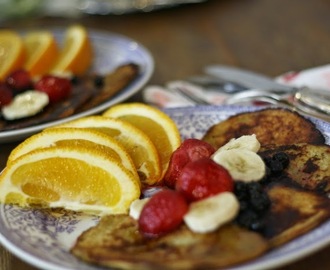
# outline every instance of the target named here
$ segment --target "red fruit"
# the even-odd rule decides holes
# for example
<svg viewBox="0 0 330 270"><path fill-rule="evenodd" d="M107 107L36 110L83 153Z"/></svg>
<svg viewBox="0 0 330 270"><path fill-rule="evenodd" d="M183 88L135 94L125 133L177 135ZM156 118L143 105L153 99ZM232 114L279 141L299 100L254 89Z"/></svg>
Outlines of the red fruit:
<svg viewBox="0 0 330 270"><path fill-rule="evenodd" d="M204 158L188 163L183 169L176 183L176 190L182 193L188 201L196 201L201 199L206 198L219 193L227 191L232 192L234 187L233 179L232 178L226 169L209 158Z"/></svg>
<svg viewBox="0 0 330 270"><path fill-rule="evenodd" d="M32 89L32 82L31 77L28 71L22 69L12 72L6 79L6 84L12 89L18 92L24 91L25 90Z"/></svg>
<svg viewBox="0 0 330 270"><path fill-rule="evenodd" d="M177 180L182 170L186 164L192 161L195 161L201 158L210 157L215 151L214 147L207 143L203 141L196 139L186 139L180 146L178 149L173 152L169 164L169 166L164 177L164 184L173 189Z"/></svg>
<svg viewBox="0 0 330 270"><path fill-rule="evenodd" d="M13 98L13 93L11 89L5 84L4 83L0 83L0 108L1 108L5 105L9 104L12 100Z"/></svg>
<svg viewBox="0 0 330 270"><path fill-rule="evenodd" d="M147 236L152 237L159 236L169 232L175 229L182 223L184 214L188 211L188 205L184 197L179 193L175 191L171 190L164 190L155 194L146 204L143 209L141 213L138 221L139 227L140 232Z"/></svg>
<svg viewBox="0 0 330 270"><path fill-rule="evenodd" d="M35 89L44 92L48 95L50 102L53 103L57 102L66 98L71 94L72 89L72 85L70 80L66 78L63 78L50 75L44 75L35 85Z"/></svg>

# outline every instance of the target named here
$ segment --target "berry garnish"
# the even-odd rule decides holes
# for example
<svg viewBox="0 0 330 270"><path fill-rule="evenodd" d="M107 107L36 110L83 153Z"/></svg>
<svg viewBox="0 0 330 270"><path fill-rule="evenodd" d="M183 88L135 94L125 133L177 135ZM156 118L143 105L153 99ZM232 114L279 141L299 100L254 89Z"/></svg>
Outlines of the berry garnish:
<svg viewBox="0 0 330 270"><path fill-rule="evenodd" d="M20 69L11 73L6 79L6 84L12 89L17 92L21 92L32 88L32 82L31 77L28 71L21 69Z"/></svg>
<svg viewBox="0 0 330 270"><path fill-rule="evenodd" d="M170 188L174 188L177 180L182 170L186 164L192 161L195 161L199 159L207 157L208 158L216 151L211 145L206 142L196 139L186 139L180 146L178 149L173 152L169 164L169 166L164 177L164 184Z"/></svg>
<svg viewBox="0 0 330 270"><path fill-rule="evenodd" d="M176 185L176 190L180 192L185 196L187 200L191 201L195 201L212 196L221 192L227 191L232 192L234 188L234 183L232 178L226 169L209 158L203 158L196 161L189 162L183 169L177 180Z"/></svg>
<svg viewBox="0 0 330 270"><path fill-rule="evenodd" d="M72 85L70 80L66 78L63 78L50 75L44 75L35 85L35 89L46 93L49 97L50 102L53 103L57 102L66 98L70 95L72 89Z"/></svg>
<svg viewBox="0 0 330 270"><path fill-rule="evenodd" d="M183 217L188 210L188 205L184 197L179 193L175 191L171 190L164 190L155 194L146 204L143 209L141 213L138 221L139 227L140 232L147 236L152 237L156 237L172 231L178 227L183 221Z"/></svg>
<svg viewBox="0 0 330 270"><path fill-rule="evenodd" d="M0 83L0 108L1 108L6 105L7 105L12 102L13 97L13 93L11 89L5 84L4 83Z"/></svg>

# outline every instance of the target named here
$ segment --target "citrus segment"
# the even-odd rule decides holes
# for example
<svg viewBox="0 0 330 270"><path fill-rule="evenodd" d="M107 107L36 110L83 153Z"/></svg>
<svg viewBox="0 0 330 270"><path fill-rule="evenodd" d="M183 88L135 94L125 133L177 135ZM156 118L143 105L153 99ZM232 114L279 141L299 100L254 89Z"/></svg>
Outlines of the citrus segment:
<svg viewBox="0 0 330 270"><path fill-rule="evenodd" d="M47 31L37 31L35 32L30 32L25 35L23 39L24 45L26 52L26 58L24 66L27 71L29 71L32 76L42 75L47 73L52 65L54 64L59 54L58 49L55 38L54 38L53 34Z"/></svg>
<svg viewBox="0 0 330 270"><path fill-rule="evenodd" d="M0 33L0 79L2 80L12 72L23 67L25 59L25 52L23 43L22 39L16 32L8 30L1 30Z"/></svg>
<svg viewBox="0 0 330 270"><path fill-rule="evenodd" d="M85 73L91 64L92 60L92 47L87 30L83 26L79 25L73 25L67 29L64 39L64 44L58 58L55 62L51 70L51 72L55 73L70 72L77 75L81 75Z"/></svg>
<svg viewBox="0 0 330 270"><path fill-rule="evenodd" d="M61 127L92 128L105 133L113 137L124 146L127 151L132 158L136 169L139 175L141 182L145 184L153 184L161 180L161 170L159 156L155 146L147 135L139 129L129 123L116 119L100 116L88 116L62 124L58 127Z"/></svg>
<svg viewBox="0 0 330 270"><path fill-rule="evenodd" d="M132 174L117 161L104 153L96 149L81 147L56 146L42 149L38 149L20 157L9 164L4 170L0 177L0 202L5 203L14 203L23 207L32 205L37 203L44 207L59 207L75 211L81 211L101 215L119 213L127 213L131 202L140 197L140 189L138 181L132 175Z"/></svg>
<svg viewBox="0 0 330 270"><path fill-rule="evenodd" d="M132 159L123 146L116 140L110 136L92 129L68 128L56 128L52 129L47 129L30 137L13 149L8 158L7 165L14 160L23 155L36 149L57 146L74 146L91 147L102 151L120 163L131 172L134 177L138 179L138 175Z"/></svg>
<svg viewBox="0 0 330 270"><path fill-rule="evenodd" d="M166 171L172 152L178 148L181 142L180 133L174 121L170 117L160 110L154 107L140 103L122 103L124 104L119 104L112 107L103 113L103 116L117 118L130 123L140 129L147 134L156 147L159 154L163 174Z"/></svg>

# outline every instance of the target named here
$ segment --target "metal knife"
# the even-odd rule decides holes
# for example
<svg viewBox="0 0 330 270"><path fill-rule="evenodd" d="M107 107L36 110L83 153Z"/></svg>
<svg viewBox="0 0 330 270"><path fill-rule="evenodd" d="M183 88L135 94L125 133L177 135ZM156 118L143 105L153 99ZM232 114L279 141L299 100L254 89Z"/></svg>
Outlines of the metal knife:
<svg viewBox="0 0 330 270"><path fill-rule="evenodd" d="M262 89L266 91L291 93L296 91L295 87L285 85L278 83L271 78L261 74L243 69L224 65L210 65L212 66L207 66L204 70L205 73L211 76L225 80L227 80L239 84L248 88L252 88Z"/></svg>

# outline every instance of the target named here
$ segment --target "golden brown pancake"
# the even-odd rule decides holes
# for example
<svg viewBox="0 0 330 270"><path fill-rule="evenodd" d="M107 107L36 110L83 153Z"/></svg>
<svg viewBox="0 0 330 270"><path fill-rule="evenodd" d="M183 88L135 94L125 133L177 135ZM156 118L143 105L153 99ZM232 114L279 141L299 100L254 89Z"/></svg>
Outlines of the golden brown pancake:
<svg viewBox="0 0 330 270"><path fill-rule="evenodd" d="M226 120L211 126L202 139L216 148L218 148L226 143L233 138L237 138L243 135L247 135L256 134L257 138L262 145L273 144L284 145L296 143L302 143L323 144L325 139L321 132L314 126L316 125L308 119L295 112L286 109L278 108L270 108L257 111L242 113L232 116Z"/></svg>

